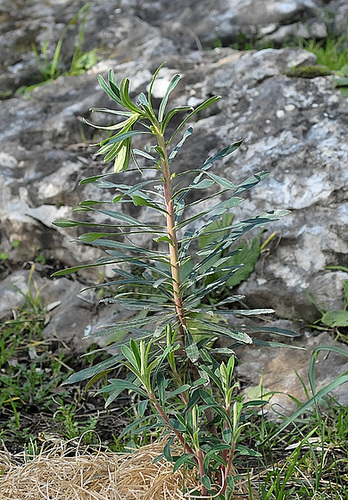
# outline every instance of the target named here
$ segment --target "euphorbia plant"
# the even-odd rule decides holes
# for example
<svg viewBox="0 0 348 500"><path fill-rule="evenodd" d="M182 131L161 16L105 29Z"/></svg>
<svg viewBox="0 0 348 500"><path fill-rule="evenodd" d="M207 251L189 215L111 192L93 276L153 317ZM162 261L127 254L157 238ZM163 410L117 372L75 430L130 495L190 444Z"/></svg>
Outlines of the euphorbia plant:
<svg viewBox="0 0 348 500"><path fill-rule="evenodd" d="M70 376L69 383L77 382L88 378L97 379L120 363L129 370L126 379L111 379L100 392L109 392L108 405L125 389L138 395L138 418L124 432L164 427L169 434L168 443L164 450L164 457L175 462L174 469L184 465L197 468L201 482L201 495L214 494L226 499L233 488L231 465L238 447L237 439L246 421L249 407L263 402L244 403L237 395L237 386L233 377L234 360L233 349L237 345L255 343L251 336L253 329L234 327L226 317L274 313L272 309L248 310L239 306L242 296L232 295L225 299L209 302L209 296L219 290L241 266L231 264L231 257L236 251L233 246L247 231L262 226L286 214L285 210L273 210L234 224L228 214L243 201L242 194L267 176L267 172L259 172L238 184L211 171L215 163L234 152L243 141L234 142L211 156L200 167L191 167L179 173L173 168L173 162L184 143L192 133L193 127L183 128L192 116L218 101L220 96L211 97L196 108L185 106L167 109L169 95L179 82L179 74L173 77L157 110L153 104L152 92L160 67L153 76L147 95L142 92L134 103L129 96L129 80L124 78L118 86L113 72L109 71L108 82L99 75L99 83L106 93L121 109L92 109L122 118L112 126L101 126L86 122L93 127L115 133L100 142L99 154L104 155L105 162L113 162L113 170L84 180L80 184L90 183L113 194L111 200L83 200L76 210L97 213L110 220L103 223L68 220L55 221L55 225L62 227L87 226L104 228L104 232L88 232L78 237L79 241L104 248L107 255L92 264L78 266L58 272L54 276L75 272L83 268L113 264L117 279L101 286L111 285L116 292L113 298L105 299L127 309L143 312L137 316L103 328L98 334L131 333L131 343L120 341L112 345L120 348L120 353L93 367ZM129 216L123 208L126 203L146 207L147 213L157 215L153 220ZM124 172L133 172L144 176L142 181L131 184L119 183L116 178ZM146 134L152 142L142 150L132 146L132 139L140 134ZM136 235L150 235L157 245L154 249L148 244L139 246ZM273 329L273 334L294 335L290 331ZM171 127L181 113L186 115L179 125ZM189 197L193 190L201 193L196 202ZM224 346L216 346L216 341L224 337ZM254 328L260 332L269 328Z"/></svg>

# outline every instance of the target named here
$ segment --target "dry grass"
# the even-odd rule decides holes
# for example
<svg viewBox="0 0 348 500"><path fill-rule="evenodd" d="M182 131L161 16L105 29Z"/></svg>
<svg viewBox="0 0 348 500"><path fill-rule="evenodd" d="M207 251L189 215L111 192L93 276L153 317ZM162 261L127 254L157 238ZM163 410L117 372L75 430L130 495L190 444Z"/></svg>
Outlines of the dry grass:
<svg viewBox="0 0 348 500"><path fill-rule="evenodd" d="M0 500L117 500L181 500L195 498L189 494L200 486L197 483L194 471L185 471L179 470L173 473L173 464L168 462L164 459L153 464L153 460L162 452L164 445L162 441L143 447L134 453L112 453L98 452L81 454L75 449L73 456L69 456L72 450L66 447L57 446L49 451L41 453L26 463L18 464L5 453L0 453L0 471L4 470L4 474L0 480ZM250 498L240 485L235 498L242 499ZM182 494L184 488L188 493Z"/></svg>

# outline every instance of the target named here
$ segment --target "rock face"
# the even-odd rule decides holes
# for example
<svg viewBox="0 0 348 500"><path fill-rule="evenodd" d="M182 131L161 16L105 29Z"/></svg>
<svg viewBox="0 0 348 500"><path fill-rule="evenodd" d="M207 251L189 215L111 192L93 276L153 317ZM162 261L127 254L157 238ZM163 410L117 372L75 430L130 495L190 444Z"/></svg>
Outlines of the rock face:
<svg viewBox="0 0 348 500"><path fill-rule="evenodd" d="M38 73L31 43L41 48L47 38L47 56L52 58L55 46L64 27L82 5L64 1L40 1L0 2L1 51L0 60L0 83L4 99L0 109L0 222L0 253L7 255L11 268L40 256L62 267L95 260L96 249L78 245L72 240L78 232L56 228L50 223L56 218L72 218L72 209L80 200L94 198L96 187L77 185L82 178L104 172L105 166L88 144L95 141L95 131L82 124L81 117L90 118L89 108L111 105L97 83L97 74L114 69L118 78L130 77L133 97L146 88L153 72L164 60L168 61L160 76L164 85L177 71L183 78L172 104L196 104L216 93L223 97L215 107L200 115L194 125L195 133L178 156L178 169L187 164L198 165L209 155L228 144L243 137L244 143L232 158L220 164L216 171L237 182L261 170L270 170L270 176L250 192L248 200L235 212L238 218L245 218L273 208L291 209L291 214L268 228L263 237L277 232L251 276L238 290L246 295L250 306L275 308L279 317L313 322L319 315L307 297L308 292L323 309L339 309L343 304L342 282L347 273L325 270L328 265L348 266L347 200L348 162L347 126L348 101L334 88L332 75L311 78L291 77L291 69L315 64L316 57L307 51L294 48L237 51L230 47L202 50L218 39L224 44L237 42L242 34L245 39L273 41L275 46L297 36L324 38L329 30L342 33L348 13L347 3L343 1L324 2L307 0L277 2L266 0L152 2L131 0L112 3L101 0L92 1L86 24L84 51L99 48L100 62L86 73L76 76L63 76L22 96L13 97L14 91L23 84L34 83ZM51 332L61 331L65 342L71 334L75 346L86 327L99 323L92 306L68 303L63 310L61 303L52 313ZM62 71L69 66L79 26L72 26L62 46ZM60 295L76 297L80 285L63 278L53 301L60 301ZM9 313L14 301L12 295L8 307L2 306L2 317ZM62 325L61 320L71 308L71 321ZM88 274L83 277L97 281L98 275ZM83 324L74 321L74 315L84 319ZM9 288L1 285L0 293ZM158 88L156 98L163 92Z"/></svg>

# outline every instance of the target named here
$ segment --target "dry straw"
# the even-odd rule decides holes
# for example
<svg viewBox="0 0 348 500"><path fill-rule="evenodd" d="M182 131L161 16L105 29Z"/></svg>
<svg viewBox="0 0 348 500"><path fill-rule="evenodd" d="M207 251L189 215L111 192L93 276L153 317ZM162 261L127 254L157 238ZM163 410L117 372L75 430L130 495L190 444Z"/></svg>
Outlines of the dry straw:
<svg viewBox="0 0 348 500"><path fill-rule="evenodd" d="M163 451L164 442L158 442L143 447L134 453L113 453L97 452L80 454L76 449L71 457L72 450L64 446L57 446L49 451L43 452L23 464L18 464L7 453L1 452L0 457L0 470L3 474L0 478L0 500L146 500L179 500L192 499L196 496L189 494L198 488L195 471L185 471L179 470L173 473L173 464L168 462L164 459L153 464L153 460ZM233 499L249 499L249 497L240 485ZM183 487L189 493L183 494Z"/></svg>

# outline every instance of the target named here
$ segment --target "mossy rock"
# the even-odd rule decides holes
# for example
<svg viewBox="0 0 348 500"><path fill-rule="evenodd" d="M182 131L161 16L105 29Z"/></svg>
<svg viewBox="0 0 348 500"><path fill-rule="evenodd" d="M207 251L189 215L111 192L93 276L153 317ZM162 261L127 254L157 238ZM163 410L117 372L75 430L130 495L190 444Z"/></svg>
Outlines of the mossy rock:
<svg viewBox="0 0 348 500"><path fill-rule="evenodd" d="M305 66L294 67L284 73L287 76L292 77L305 78L310 79L318 77L327 76L331 74L330 69L325 66L321 65L303 65Z"/></svg>

